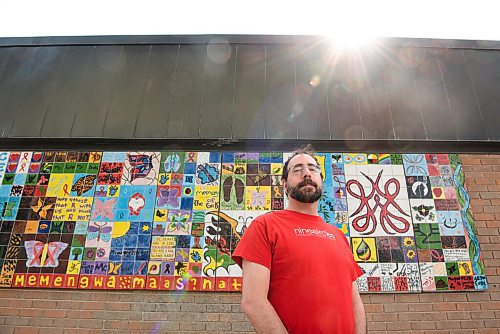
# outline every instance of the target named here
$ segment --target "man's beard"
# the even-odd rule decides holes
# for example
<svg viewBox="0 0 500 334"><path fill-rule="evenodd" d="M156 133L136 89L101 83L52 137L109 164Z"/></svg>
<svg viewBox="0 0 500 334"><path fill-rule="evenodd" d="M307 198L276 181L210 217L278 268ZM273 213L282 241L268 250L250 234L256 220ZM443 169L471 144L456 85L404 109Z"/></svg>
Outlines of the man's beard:
<svg viewBox="0 0 500 334"><path fill-rule="evenodd" d="M300 202L305 203L313 203L317 201L321 198L323 190L322 186L317 184L308 177L294 187L287 184L286 189L287 192L290 197ZM301 190L302 186L303 187L307 185L311 185L315 188L315 192L310 192Z"/></svg>

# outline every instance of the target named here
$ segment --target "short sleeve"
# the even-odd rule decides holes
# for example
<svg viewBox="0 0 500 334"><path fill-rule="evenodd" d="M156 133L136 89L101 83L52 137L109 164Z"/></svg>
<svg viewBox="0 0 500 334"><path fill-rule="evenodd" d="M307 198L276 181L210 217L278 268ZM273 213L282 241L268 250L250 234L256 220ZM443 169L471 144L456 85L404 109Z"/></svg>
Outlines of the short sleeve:
<svg viewBox="0 0 500 334"><path fill-rule="evenodd" d="M346 236L339 230L340 234L341 234L344 241L349 250L349 253L351 265L351 271L350 269L351 275L351 280L354 281L358 278L363 275L363 272L358 264L354 259L349 243Z"/></svg>
<svg viewBox="0 0 500 334"><path fill-rule="evenodd" d="M272 246L267 232L265 220L259 217L253 221L245 232L232 255L232 259L242 268L242 259L263 265L271 270Z"/></svg>

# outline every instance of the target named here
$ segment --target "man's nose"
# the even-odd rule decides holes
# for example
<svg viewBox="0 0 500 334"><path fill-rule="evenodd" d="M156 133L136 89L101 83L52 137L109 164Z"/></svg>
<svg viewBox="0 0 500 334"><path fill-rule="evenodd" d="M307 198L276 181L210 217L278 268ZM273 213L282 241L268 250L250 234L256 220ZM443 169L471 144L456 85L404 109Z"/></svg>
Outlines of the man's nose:
<svg viewBox="0 0 500 334"><path fill-rule="evenodd" d="M307 168L306 168L303 173L303 178L307 178L305 177L311 178L312 176L312 172Z"/></svg>

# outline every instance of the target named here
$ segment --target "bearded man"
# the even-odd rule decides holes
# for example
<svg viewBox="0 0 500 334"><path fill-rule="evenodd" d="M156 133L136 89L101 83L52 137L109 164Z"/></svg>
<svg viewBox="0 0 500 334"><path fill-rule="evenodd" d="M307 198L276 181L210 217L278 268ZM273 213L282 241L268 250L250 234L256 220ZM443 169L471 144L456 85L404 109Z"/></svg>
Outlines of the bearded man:
<svg viewBox="0 0 500 334"><path fill-rule="evenodd" d="M354 260L347 239L337 227L325 223L318 214L318 204L323 192L323 184L321 169L315 158L314 152L309 146L294 152L284 165L281 181L288 199L287 209L262 215L256 218L245 232L232 257L243 268L242 308L258 333L366 333L366 319L364 309L355 280L363 273Z"/></svg>

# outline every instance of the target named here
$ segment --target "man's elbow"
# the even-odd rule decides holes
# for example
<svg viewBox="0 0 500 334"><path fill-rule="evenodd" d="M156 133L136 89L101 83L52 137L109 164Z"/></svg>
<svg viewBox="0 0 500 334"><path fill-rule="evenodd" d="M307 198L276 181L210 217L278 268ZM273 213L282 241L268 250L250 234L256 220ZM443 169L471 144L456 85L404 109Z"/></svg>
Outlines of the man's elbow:
<svg viewBox="0 0 500 334"><path fill-rule="evenodd" d="M242 299L241 303L241 307L242 309L247 315L252 314L253 311L259 307L259 299L254 297L255 296L244 296Z"/></svg>

